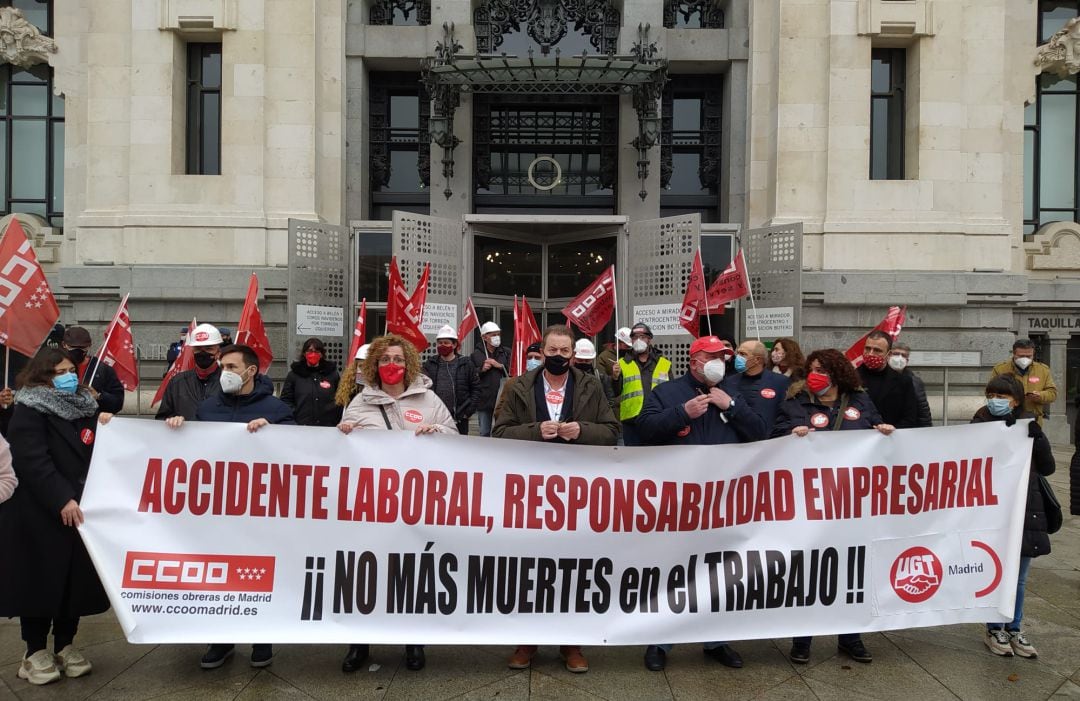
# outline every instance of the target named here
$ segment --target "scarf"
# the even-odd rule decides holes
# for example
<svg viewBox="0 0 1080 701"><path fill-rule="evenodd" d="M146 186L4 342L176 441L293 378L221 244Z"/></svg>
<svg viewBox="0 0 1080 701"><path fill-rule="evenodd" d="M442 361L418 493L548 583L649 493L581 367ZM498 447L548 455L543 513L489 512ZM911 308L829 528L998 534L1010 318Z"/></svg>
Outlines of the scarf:
<svg viewBox="0 0 1080 701"><path fill-rule="evenodd" d="M80 388L77 393L67 393L48 386L33 386L22 388L16 392L14 400L16 404L21 404L38 411L70 421L93 416L98 412L98 404L87 388Z"/></svg>

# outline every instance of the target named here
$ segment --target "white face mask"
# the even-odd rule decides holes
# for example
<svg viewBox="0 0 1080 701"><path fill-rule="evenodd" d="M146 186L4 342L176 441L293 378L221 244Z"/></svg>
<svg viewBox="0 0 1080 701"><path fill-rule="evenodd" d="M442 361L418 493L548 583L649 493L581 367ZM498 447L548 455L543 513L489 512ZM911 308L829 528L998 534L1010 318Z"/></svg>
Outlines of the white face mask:
<svg viewBox="0 0 1080 701"><path fill-rule="evenodd" d="M1023 370L1027 370L1031 365L1033 361L1032 358L1026 357L1019 357L1014 359L1014 363L1019 369Z"/></svg>
<svg viewBox="0 0 1080 701"><path fill-rule="evenodd" d="M902 356L898 355L893 355L889 357L888 364L891 368L899 372L904 370L908 364L908 360Z"/></svg>
<svg viewBox="0 0 1080 701"><path fill-rule="evenodd" d="M501 337L497 335L492 337L488 340L492 348L496 348L500 347L501 343Z"/></svg>
<svg viewBox="0 0 1080 701"><path fill-rule="evenodd" d="M721 359L714 359L707 362L703 365L703 373L707 381L714 384L718 384L724 379L726 371L726 363Z"/></svg>
<svg viewBox="0 0 1080 701"><path fill-rule="evenodd" d="M220 383L222 390L225 394L236 394L242 388L244 381L241 375L231 371L223 370L220 376Z"/></svg>
<svg viewBox="0 0 1080 701"><path fill-rule="evenodd" d="M648 345L646 341L642 339L636 339L633 343L632 348L634 352L640 354L646 352L648 349Z"/></svg>

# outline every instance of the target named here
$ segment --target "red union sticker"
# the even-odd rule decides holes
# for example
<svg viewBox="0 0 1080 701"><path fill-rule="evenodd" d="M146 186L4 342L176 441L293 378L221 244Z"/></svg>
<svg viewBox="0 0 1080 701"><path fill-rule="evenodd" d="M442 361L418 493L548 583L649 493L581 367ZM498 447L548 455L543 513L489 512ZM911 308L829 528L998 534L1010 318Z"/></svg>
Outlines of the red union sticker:
<svg viewBox="0 0 1080 701"><path fill-rule="evenodd" d="M126 556L122 588L147 589L262 592L273 592L275 556L162 553L129 551Z"/></svg>
<svg viewBox="0 0 1080 701"><path fill-rule="evenodd" d="M194 337L194 340L200 342L209 340L210 336L208 332L204 331L200 332L197 332Z"/></svg>
<svg viewBox="0 0 1080 701"><path fill-rule="evenodd" d="M1038 377L1033 376L1028 378L1028 382L1032 384L1036 384L1036 383L1040 382L1040 378Z"/></svg>
<svg viewBox="0 0 1080 701"><path fill-rule="evenodd" d="M918 603L926 601L934 595L940 587L942 581L943 569L940 559L930 550L921 546L915 546L903 551L896 559L891 567L890 578L893 589L900 598L909 603Z"/></svg>
<svg viewBox="0 0 1080 701"><path fill-rule="evenodd" d="M319 385L324 389L328 389L331 387L331 383L326 380L322 380Z"/></svg>
<svg viewBox="0 0 1080 701"><path fill-rule="evenodd" d="M684 437L688 435L691 431L691 426L687 425L677 432L677 437Z"/></svg>
<svg viewBox="0 0 1080 701"><path fill-rule="evenodd" d="M557 391L551 390L546 393L546 399L547 403L554 405L561 405L564 400L563 394Z"/></svg>
<svg viewBox="0 0 1080 701"><path fill-rule="evenodd" d="M857 408L853 407L849 407L845 410L844 415L847 420L854 421L858 420L861 416L861 412Z"/></svg>
<svg viewBox="0 0 1080 701"><path fill-rule="evenodd" d="M412 423L421 423L423 420L423 414L416 410L410 409L405 411L404 411L403 415L406 420Z"/></svg>
<svg viewBox="0 0 1080 701"><path fill-rule="evenodd" d="M86 445L91 445L94 443L95 435L94 431L88 428L84 428L80 433L80 438L82 442Z"/></svg>
<svg viewBox="0 0 1080 701"><path fill-rule="evenodd" d="M776 397L776 391L771 388L763 388L760 392L761 396L766 399L772 399Z"/></svg>
<svg viewBox="0 0 1080 701"><path fill-rule="evenodd" d="M810 417L810 421L811 425L815 428L822 428L828 425L829 421L828 417L823 413L816 413Z"/></svg>

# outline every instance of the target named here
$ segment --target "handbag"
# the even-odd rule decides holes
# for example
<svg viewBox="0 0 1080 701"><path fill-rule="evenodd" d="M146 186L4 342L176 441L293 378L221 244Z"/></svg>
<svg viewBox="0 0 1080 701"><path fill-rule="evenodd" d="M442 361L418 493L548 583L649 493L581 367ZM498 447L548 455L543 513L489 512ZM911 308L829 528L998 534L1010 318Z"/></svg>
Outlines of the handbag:
<svg viewBox="0 0 1080 701"><path fill-rule="evenodd" d="M1058 532L1061 528L1063 524L1063 514L1061 505L1056 496L1048 480L1043 476L1039 474L1038 478L1039 489L1042 494L1047 525L1047 533L1052 534Z"/></svg>

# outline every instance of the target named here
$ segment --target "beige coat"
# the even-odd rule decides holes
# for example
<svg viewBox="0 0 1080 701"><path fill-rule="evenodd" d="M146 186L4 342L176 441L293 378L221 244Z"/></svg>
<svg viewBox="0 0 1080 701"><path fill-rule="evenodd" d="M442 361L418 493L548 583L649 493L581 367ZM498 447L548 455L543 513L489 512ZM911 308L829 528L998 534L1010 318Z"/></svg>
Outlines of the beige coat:
<svg viewBox="0 0 1080 701"><path fill-rule="evenodd" d="M10 449L8 444L4 438L0 436L0 504L10 498L14 492L18 484L18 480L13 470L12 459Z"/></svg>
<svg viewBox="0 0 1080 701"><path fill-rule="evenodd" d="M446 406L431 389L432 383L428 377L420 375L396 400L379 387L367 386L350 402L343 415L342 422L353 424L356 429L387 429L387 419L394 430L414 430L422 424L434 424L441 433L458 434L453 418ZM380 406L385 410L385 419Z"/></svg>

